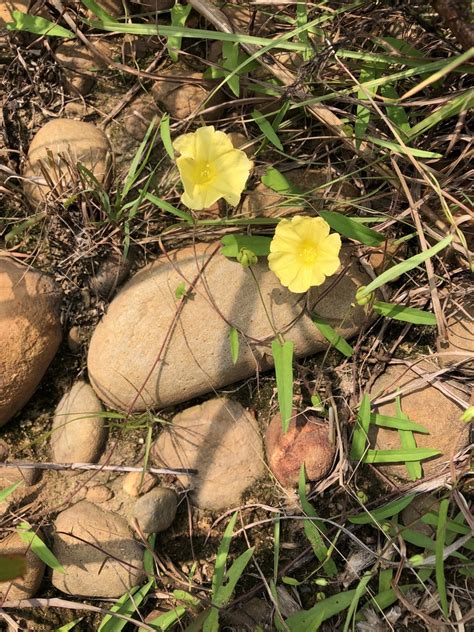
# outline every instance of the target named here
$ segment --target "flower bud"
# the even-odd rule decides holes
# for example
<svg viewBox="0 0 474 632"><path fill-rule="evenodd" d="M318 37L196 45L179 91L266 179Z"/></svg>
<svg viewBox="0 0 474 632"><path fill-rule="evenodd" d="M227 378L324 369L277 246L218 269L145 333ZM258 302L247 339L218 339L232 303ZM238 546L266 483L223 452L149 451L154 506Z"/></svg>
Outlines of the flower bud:
<svg viewBox="0 0 474 632"><path fill-rule="evenodd" d="M237 256L237 261L245 268L249 267L256 264L258 260L257 256L254 252L249 249L245 248L241 248Z"/></svg>
<svg viewBox="0 0 474 632"><path fill-rule="evenodd" d="M470 406L470 407L466 409L460 418L460 421L467 423L469 423L474 420L474 406Z"/></svg>
<svg viewBox="0 0 474 632"><path fill-rule="evenodd" d="M364 293L366 289L366 286L360 286L356 292L355 299L356 303L361 306L365 306L366 305L372 301L374 297L374 293L370 293L366 295Z"/></svg>

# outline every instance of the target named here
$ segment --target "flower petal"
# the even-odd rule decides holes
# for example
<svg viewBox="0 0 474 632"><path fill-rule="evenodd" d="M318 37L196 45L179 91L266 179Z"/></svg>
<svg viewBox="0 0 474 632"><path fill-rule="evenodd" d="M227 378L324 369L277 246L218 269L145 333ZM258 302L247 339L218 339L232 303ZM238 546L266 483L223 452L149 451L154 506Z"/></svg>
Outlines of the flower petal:
<svg viewBox="0 0 474 632"><path fill-rule="evenodd" d="M327 222L322 217L315 217L295 216L292 220L292 227L295 233L302 239L314 242L314 244L318 244L329 235L330 228Z"/></svg>

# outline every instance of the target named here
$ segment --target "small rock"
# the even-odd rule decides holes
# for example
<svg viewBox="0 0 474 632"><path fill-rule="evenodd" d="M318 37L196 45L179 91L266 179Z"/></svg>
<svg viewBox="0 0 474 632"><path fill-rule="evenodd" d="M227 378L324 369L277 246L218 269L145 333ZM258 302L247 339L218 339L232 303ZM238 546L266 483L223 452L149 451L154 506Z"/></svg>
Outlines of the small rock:
<svg viewBox="0 0 474 632"><path fill-rule="evenodd" d="M447 462L460 450L469 444L469 426L459 420L463 411L461 407L434 387L425 382L414 391L400 397L402 411L413 421L422 425L429 430L429 434L413 433L418 447L439 450L441 455L422 462L422 469L425 476L441 472L443 463ZM374 382L371 392L371 400L385 393L392 393L418 378L418 374L403 365L392 365ZM372 447L380 450L401 449L399 430L371 426ZM385 474L396 481L397 477L407 481L408 473L405 465L377 465ZM388 416L396 416L395 401L378 406L376 412ZM434 369L426 364L420 363L416 366L429 372Z"/></svg>
<svg viewBox="0 0 474 632"><path fill-rule="evenodd" d="M324 477L331 469L335 454L335 446L330 437L330 429L329 424L309 415L293 411L288 430L283 434L281 418L279 413L273 417L267 429L265 438L267 458L270 468L275 476L283 486L293 486L298 484L301 465L304 463L306 480L311 481L316 481Z"/></svg>
<svg viewBox="0 0 474 632"><path fill-rule="evenodd" d="M73 354L77 354L80 353L82 346L82 340L81 329L77 326L72 326L68 333L67 340L68 347Z"/></svg>
<svg viewBox="0 0 474 632"><path fill-rule="evenodd" d="M58 201L70 198L89 186L83 185L77 169L78 162L91 171L99 184L105 188L109 186L112 174L112 156L109 142L104 132L90 123L69 119L54 119L42 127L32 139L28 152L28 158L23 174L23 186L25 195L33 207L45 201ZM49 176L45 178L44 171Z"/></svg>
<svg viewBox="0 0 474 632"><path fill-rule="evenodd" d="M75 94L87 95L93 87L97 75L97 71L106 67L105 63L100 56L87 49L82 43L72 40L63 43L59 45L55 52L56 59L61 66L63 78L66 87L70 93ZM106 43L94 40L94 46L100 52L109 55L110 51Z"/></svg>
<svg viewBox="0 0 474 632"><path fill-rule="evenodd" d="M79 597L94 597L115 598L122 595L144 579L143 564L143 550L133 538L126 520L122 517L87 501L82 501L57 515L56 519L53 551L65 570L64 574L54 570L52 576L52 583L58 590Z"/></svg>
<svg viewBox="0 0 474 632"><path fill-rule="evenodd" d="M51 447L53 461L62 463L97 462L100 456L107 434L104 418L99 414L103 411L101 404L92 388L84 382L80 381L75 383L72 387L63 397L56 408L51 435Z"/></svg>
<svg viewBox="0 0 474 632"><path fill-rule="evenodd" d="M90 283L92 290L102 297L108 299L115 290L119 286L125 281L129 274L133 260L133 250L125 260L121 254L114 252L110 254L100 263L97 271Z"/></svg>
<svg viewBox="0 0 474 632"><path fill-rule="evenodd" d="M344 181L330 185L326 184L337 178L337 174L326 168L320 169L294 169L283 174L287 181L299 192L304 195L304 199L296 194L283 195L271 189L261 182L246 197L242 205L242 214L251 216L280 217L303 212L305 207L304 200L311 204L312 208L336 211L343 211L348 207L347 202L360 196L358 190L352 185Z"/></svg>
<svg viewBox="0 0 474 632"><path fill-rule="evenodd" d="M169 113L171 117L182 120L206 108L222 103L223 97L219 92L209 98L211 92L216 86L215 82L205 79L202 73L193 71L182 65L176 64L159 73L170 78L155 83L152 90L152 94L156 101L162 105L165 111ZM200 83L185 83L175 81L175 77L187 78L198 81ZM216 118L216 110L201 116L205 118Z"/></svg>
<svg viewBox="0 0 474 632"><path fill-rule="evenodd" d="M86 495L86 500L93 503L100 504L112 499L114 495L112 491L105 485L95 485L88 488Z"/></svg>
<svg viewBox="0 0 474 632"><path fill-rule="evenodd" d="M17 533L12 533L4 539L0 541L0 555L26 555L26 574L22 577L9 581L0 582L0 592L1 598L7 601L12 601L32 598L37 591L41 583L44 573L45 565L32 551L29 545L23 542ZM41 532L36 531L39 538L43 539Z"/></svg>
<svg viewBox="0 0 474 632"><path fill-rule="evenodd" d="M267 320L254 278L248 269L218 253L220 244L196 244L196 246L169 253L133 276L112 301L106 314L93 333L88 354L88 367L91 384L100 398L113 408L141 410L177 404L255 374L256 369L265 370L273 366L268 347L275 334ZM326 349L329 343L319 332L308 315L302 312L301 295L290 293L269 269L264 257L253 268L267 306L278 330L282 331L295 344L295 357L302 357ZM370 279L350 255L351 249L343 247L340 258L347 271L337 280L332 276L323 285L309 290L309 303L317 305L318 314L346 339L356 335L367 317L361 306L351 307L357 288L368 283ZM184 279L198 278L191 300L186 301L176 327L176 290ZM228 345L229 322L243 333L237 363L233 363ZM156 355L162 347L164 351L163 362L156 364ZM138 398L136 390L145 384ZM205 274L199 274L204 265Z"/></svg>
<svg viewBox="0 0 474 632"><path fill-rule="evenodd" d="M143 473L143 472L136 471L134 472L130 472L125 475L123 479L123 491L133 497L137 497L150 491L157 483L157 478L152 474L148 472Z"/></svg>
<svg viewBox="0 0 474 632"><path fill-rule="evenodd" d="M134 507L133 516L137 521L141 529L145 534L161 532L169 528L174 520L176 514L178 502L178 495L171 489L163 487L158 487L147 493L137 500Z"/></svg>
<svg viewBox="0 0 474 632"><path fill-rule="evenodd" d="M133 101L124 117L124 126L127 131L135 140L142 141L151 123L155 117L159 123L160 117L160 112L153 97L149 93L138 97Z"/></svg>
<svg viewBox="0 0 474 632"><path fill-rule="evenodd" d="M436 527L434 527L421 521L421 518L426 514L431 512L436 513L439 511L439 501L432 494L421 494L416 496L408 506L401 512L402 523L408 528L431 538L436 532Z"/></svg>
<svg viewBox="0 0 474 632"><path fill-rule="evenodd" d="M264 474L264 460L261 440L256 420L253 414L245 410L240 403L232 400L221 398L210 400L202 404L187 409L175 416L171 424L159 436L151 450L158 465L166 467L198 469L198 474L178 476L182 485L191 487L193 500L199 508L218 510L239 504L244 491Z"/></svg>
<svg viewBox="0 0 474 632"><path fill-rule="evenodd" d="M60 317L61 292L52 279L47 275L19 264L0 253L0 382L0 427L25 405L35 391L58 348L62 337Z"/></svg>

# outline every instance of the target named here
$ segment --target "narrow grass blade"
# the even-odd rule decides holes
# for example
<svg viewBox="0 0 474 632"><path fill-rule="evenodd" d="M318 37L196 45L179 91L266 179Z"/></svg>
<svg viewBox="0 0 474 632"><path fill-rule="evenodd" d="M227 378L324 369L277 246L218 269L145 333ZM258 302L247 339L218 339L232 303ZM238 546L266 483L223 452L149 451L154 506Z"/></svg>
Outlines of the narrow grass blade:
<svg viewBox="0 0 474 632"><path fill-rule="evenodd" d="M54 632L68 632L71 630L84 619L81 617L79 618L74 620L57 628L56 628Z"/></svg>
<svg viewBox="0 0 474 632"><path fill-rule="evenodd" d="M7 487L0 491L0 502L2 502L8 498L19 486L23 484L23 480L20 480L10 486Z"/></svg>
<svg viewBox="0 0 474 632"><path fill-rule="evenodd" d="M318 560L323 563L324 569L326 573L329 577L335 577L338 572L337 566L329 555L329 550L323 537L326 532L325 524L318 520L304 520L303 525L305 534L312 547L315 554ZM299 498L302 509L306 515L312 518L318 518L317 513L312 505L306 500L305 487L305 479L304 464L302 464L300 469L298 487Z"/></svg>
<svg viewBox="0 0 474 632"><path fill-rule="evenodd" d="M272 126L268 120L262 113L257 110L253 110L252 117L255 122L267 140L278 149L281 151L284 149L282 144L275 131Z"/></svg>
<svg viewBox="0 0 474 632"><path fill-rule="evenodd" d="M12 10L11 15L14 21L5 25L8 30L15 31L29 32L38 35L46 35L51 37L72 38L76 37L73 32L44 18L27 14L17 10Z"/></svg>
<svg viewBox="0 0 474 632"><path fill-rule="evenodd" d="M453 97L446 103L430 115L418 123L410 130L409 137L411 140L426 132L433 127L450 118L457 115L461 112L470 110L474 105L474 89L470 89L463 93Z"/></svg>
<svg viewBox="0 0 474 632"><path fill-rule="evenodd" d="M183 606L177 606L169 611L156 617L147 623L151 626L156 626L156 629L161 632L165 632L167 630L181 619L186 612L186 608ZM145 632L144 628L140 628L138 632Z"/></svg>
<svg viewBox="0 0 474 632"><path fill-rule="evenodd" d="M397 264L384 272L366 286L360 294L361 298L368 296L377 289L385 284L394 280L403 274L415 268L428 259L432 257L445 248L452 242L452 236L448 236L434 246L423 252L418 253L407 260Z"/></svg>
<svg viewBox="0 0 474 632"><path fill-rule="evenodd" d="M328 211L319 211L320 216L329 224L332 229L344 236L369 246L378 246L386 239L383 235L350 218L339 213Z"/></svg>
<svg viewBox="0 0 474 632"><path fill-rule="evenodd" d="M241 249L244 248L250 250L257 256L267 256L270 251L271 237L231 234L233 235L225 235L221 240L222 246L220 253L227 257L236 258L239 254Z"/></svg>
<svg viewBox="0 0 474 632"><path fill-rule="evenodd" d="M279 560L280 548L280 540L281 526L279 514L275 521L274 528L274 548L273 571L273 581L276 582L278 575Z"/></svg>
<svg viewBox="0 0 474 632"><path fill-rule="evenodd" d="M396 104L387 103L385 106L386 114L389 119L395 126L397 130L401 135L403 139L408 138L411 132L411 127L404 107ZM393 85L387 84L380 87L380 94L386 98L398 102L399 96Z"/></svg>
<svg viewBox="0 0 474 632"><path fill-rule="evenodd" d="M212 581L212 593L214 597L219 591L223 584L225 573L225 568L234 529L237 518L237 511L232 516L228 523L218 549Z"/></svg>
<svg viewBox="0 0 474 632"><path fill-rule="evenodd" d="M358 460L362 459L368 443L368 433L371 420L370 406L371 408L370 398L365 394L364 394L360 407L353 435L350 456L350 460Z"/></svg>
<svg viewBox="0 0 474 632"><path fill-rule="evenodd" d="M94 15L100 19L103 23L116 22L115 18L106 12L103 7L98 4L95 0L81 0L83 5Z"/></svg>
<svg viewBox="0 0 474 632"><path fill-rule="evenodd" d="M429 434L429 430L420 424L413 422L405 417L394 417L377 414L371 414L371 423L377 426L401 430L409 430L413 432L418 432L424 434Z"/></svg>
<svg viewBox="0 0 474 632"><path fill-rule="evenodd" d="M437 323L436 317L434 313L393 303L388 303L380 301L376 301L373 305L374 311L380 315L397 320L419 325L436 325Z"/></svg>
<svg viewBox="0 0 474 632"><path fill-rule="evenodd" d="M321 334L342 354L347 357L351 357L355 351L350 344L340 335L321 317L314 313L313 312L311 319Z"/></svg>
<svg viewBox="0 0 474 632"><path fill-rule="evenodd" d="M409 495L390 502L376 509L365 512L348 518L349 521L353 524L371 524L369 523L379 524L385 520L399 513L408 506L414 500L415 494Z"/></svg>
<svg viewBox="0 0 474 632"><path fill-rule="evenodd" d="M57 572L63 573L66 571L54 555L45 544L31 529L30 525L23 521L17 528L17 532L22 541L29 546L30 550L48 566Z"/></svg>
<svg viewBox="0 0 474 632"><path fill-rule="evenodd" d="M233 563L226 573L225 576L226 583L218 591L213 600L214 605L221 607L225 605L229 602L237 584L252 556L255 548L253 546L242 553Z"/></svg>
<svg viewBox="0 0 474 632"><path fill-rule="evenodd" d="M187 4L183 5L176 3L171 9L170 13L171 15L171 25L175 27L184 27L188 16L192 9L192 6ZM178 35L168 37L167 45L168 53L173 62L178 62L178 53L181 48L182 37Z"/></svg>
<svg viewBox="0 0 474 632"><path fill-rule="evenodd" d="M10 581L16 579L25 575L27 571L26 556L22 554L15 554L0 554L0 582Z"/></svg>
<svg viewBox="0 0 474 632"><path fill-rule="evenodd" d="M388 568L384 569L382 568L379 572L378 584L378 588L379 594L391 589L391 584L393 577L393 568Z"/></svg>
<svg viewBox="0 0 474 632"><path fill-rule="evenodd" d="M436 533L435 552L436 561L435 564L435 572L437 587L440 599L441 607L446 618L448 617L448 603L446 589L446 580L444 566L444 550L446 534L446 523L449 504L449 499L442 499L440 503L438 515L438 524Z"/></svg>
<svg viewBox="0 0 474 632"><path fill-rule="evenodd" d="M223 64L224 68L233 71L239 66L239 45L236 43L228 42L224 42L222 46L223 60ZM227 84L234 95L238 98L240 94L240 79L238 73L232 73L228 78Z"/></svg>
<svg viewBox="0 0 474 632"><path fill-rule="evenodd" d="M275 367L279 406L282 423L283 432L287 432L289 425L292 411L293 401L293 367L292 363L294 346L292 341L286 341L283 343L276 339L272 343L272 351Z"/></svg>
<svg viewBox="0 0 474 632"><path fill-rule="evenodd" d="M239 355L239 335L237 329L234 327L230 327L229 332L229 337L231 356L233 364L235 365L238 359Z"/></svg>
<svg viewBox="0 0 474 632"><path fill-rule="evenodd" d="M417 447L416 440L412 431L410 430L398 428L398 431L402 448L405 449L416 449ZM407 469L410 480L414 481L422 478L422 467L419 461L413 462L404 462ZM408 416L402 412L399 396L396 399L396 415L409 421Z"/></svg>
<svg viewBox="0 0 474 632"><path fill-rule="evenodd" d="M352 600L347 613L345 622L343 632L348 632L351 621L355 614L360 600L366 591L367 590L367 586L372 577L372 573L368 572L362 578L359 582L356 589Z"/></svg>
<svg viewBox="0 0 474 632"><path fill-rule="evenodd" d="M419 461L440 455L440 451L428 448L413 448L415 449L381 450L368 450L363 460L366 464L387 463L395 463Z"/></svg>
<svg viewBox="0 0 474 632"><path fill-rule="evenodd" d="M324 621L342 612L349 607L356 593L356 590L350 590L336 594L321 601L308 610L299 611L286 619L285 623L290 632L316 632Z"/></svg>
<svg viewBox="0 0 474 632"><path fill-rule="evenodd" d="M401 145L392 141L388 141L368 135L364 138L381 147L389 149L397 154L410 155L414 157L439 159L443 157L442 154L434 152Z"/></svg>
<svg viewBox="0 0 474 632"><path fill-rule="evenodd" d="M109 610L110 614L106 615L98 628L98 632L120 632L128 622L125 620L114 617L114 614L119 614L131 617L136 612L138 607L152 588L154 584L153 578L140 588L136 587L129 592L125 593Z"/></svg>
<svg viewBox="0 0 474 632"><path fill-rule="evenodd" d="M161 119L159 128L160 134L161 139L164 147L170 159L174 161L175 157L171 138L170 129L170 119L169 114L164 114Z"/></svg>
<svg viewBox="0 0 474 632"><path fill-rule="evenodd" d="M146 199L161 209L173 215L190 223L193 223L193 217L188 213L174 207L166 201L162 200L153 194L148 193L145 195L145 199Z"/></svg>
<svg viewBox="0 0 474 632"><path fill-rule="evenodd" d="M356 144L357 148L359 148L367 130L369 124L371 113L371 109L365 106L366 105L358 104L356 111L356 119L354 127L354 134L357 139ZM362 65L359 75L359 83L363 84L368 81L375 79L380 76L381 64L372 62ZM360 100L366 100L369 96L372 97L377 93L377 86L366 89L362 88L358 90L357 97Z"/></svg>

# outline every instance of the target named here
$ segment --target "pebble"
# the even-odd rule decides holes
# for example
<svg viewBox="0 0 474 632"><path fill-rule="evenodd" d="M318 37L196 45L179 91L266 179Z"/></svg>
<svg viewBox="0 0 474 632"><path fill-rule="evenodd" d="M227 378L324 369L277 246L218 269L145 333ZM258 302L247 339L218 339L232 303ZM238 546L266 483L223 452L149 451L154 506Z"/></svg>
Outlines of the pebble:
<svg viewBox="0 0 474 632"><path fill-rule="evenodd" d="M171 489L163 487L158 487L147 493L138 499L134 506L133 516L137 521L141 529L145 534L161 532L169 528L174 520L176 514L178 502L178 495Z"/></svg>

